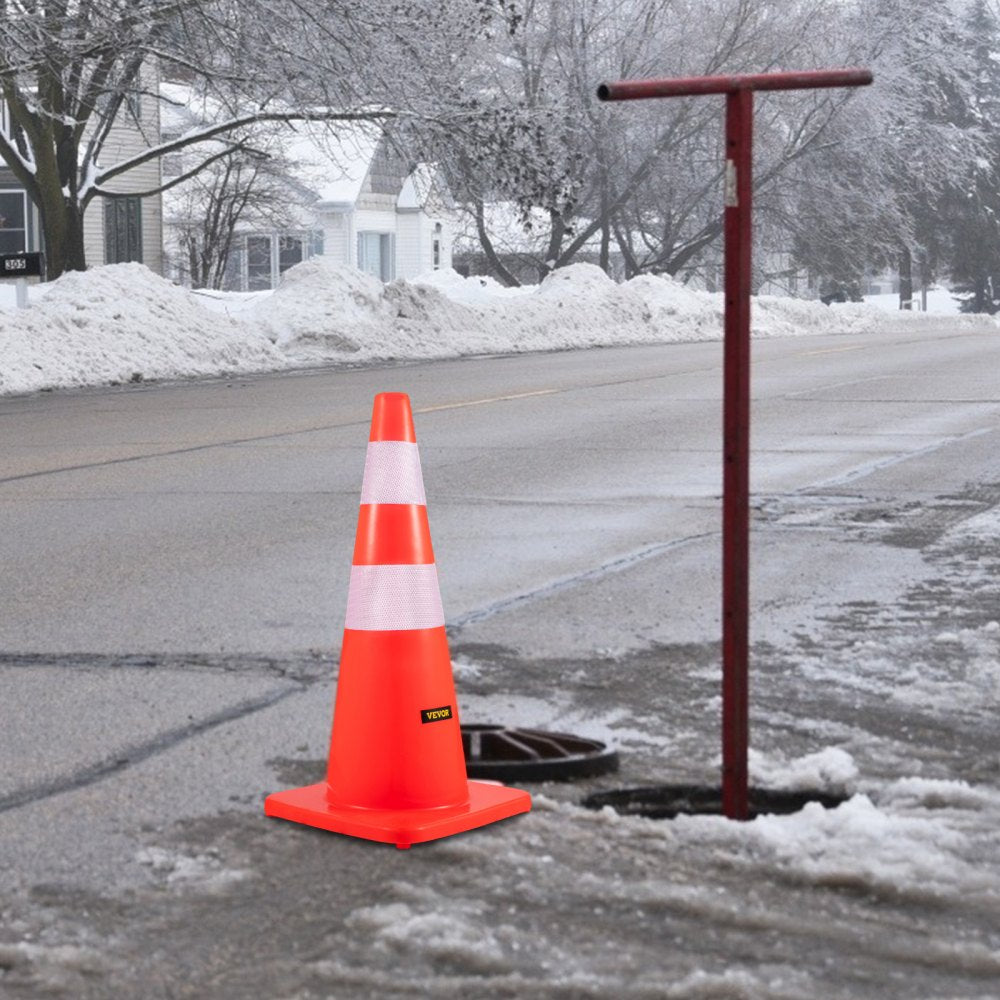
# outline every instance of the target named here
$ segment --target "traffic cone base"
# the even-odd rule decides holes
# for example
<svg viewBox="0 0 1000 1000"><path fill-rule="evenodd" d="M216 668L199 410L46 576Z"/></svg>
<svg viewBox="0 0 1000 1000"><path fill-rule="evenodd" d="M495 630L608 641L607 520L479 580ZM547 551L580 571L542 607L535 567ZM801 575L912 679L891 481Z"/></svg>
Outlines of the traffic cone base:
<svg viewBox="0 0 1000 1000"><path fill-rule="evenodd" d="M459 806L422 809L372 809L334 804L329 801L329 785L325 782L269 795L265 801L265 815L355 837L392 844L402 849L421 843L471 830L531 810L531 799L527 792L490 782L468 781L469 801Z"/></svg>

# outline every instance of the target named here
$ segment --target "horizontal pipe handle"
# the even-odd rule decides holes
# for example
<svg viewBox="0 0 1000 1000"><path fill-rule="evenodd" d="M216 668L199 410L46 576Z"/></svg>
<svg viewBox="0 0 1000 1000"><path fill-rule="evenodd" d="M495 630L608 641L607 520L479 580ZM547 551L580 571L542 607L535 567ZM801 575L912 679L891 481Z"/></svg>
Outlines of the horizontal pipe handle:
<svg viewBox="0 0 1000 1000"><path fill-rule="evenodd" d="M871 70L860 68L722 76L654 79L603 83L598 87L597 95L601 101L619 101L655 98L730 93L745 90L784 90L865 86L871 84L874 78Z"/></svg>

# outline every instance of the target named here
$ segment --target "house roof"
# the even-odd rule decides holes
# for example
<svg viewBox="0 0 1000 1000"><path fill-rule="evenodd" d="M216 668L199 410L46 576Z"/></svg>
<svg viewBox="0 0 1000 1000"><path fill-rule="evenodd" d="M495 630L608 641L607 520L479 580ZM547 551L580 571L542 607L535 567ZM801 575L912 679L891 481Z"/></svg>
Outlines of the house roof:
<svg viewBox="0 0 1000 1000"><path fill-rule="evenodd" d="M397 207L404 209L417 209L423 206L430 198L434 190L436 168L430 163L419 163L405 179L397 201Z"/></svg>
<svg viewBox="0 0 1000 1000"><path fill-rule="evenodd" d="M289 178L305 193L316 199L316 208L352 208L359 200L384 132L378 121L333 121L327 122L294 122L278 127L277 143L287 161ZM232 113L220 101L199 93L187 84L161 83L161 128L164 133L182 134L209 122L225 120ZM453 207L451 196L437 166L430 163L419 163L403 181L395 206L402 211L414 211L424 208L435 195L446 207ZM222 144L222 138L208 142Z"/></svg>
<svg viewBox="0 0 1000 1000"><path fill-rule="evenodd" d="M333 122L329 126L307 123L289 126L289 138L284 150L299 179L315 193L320 205L354 205L358 200L382 134L382 129L376 122Z"/></svg>

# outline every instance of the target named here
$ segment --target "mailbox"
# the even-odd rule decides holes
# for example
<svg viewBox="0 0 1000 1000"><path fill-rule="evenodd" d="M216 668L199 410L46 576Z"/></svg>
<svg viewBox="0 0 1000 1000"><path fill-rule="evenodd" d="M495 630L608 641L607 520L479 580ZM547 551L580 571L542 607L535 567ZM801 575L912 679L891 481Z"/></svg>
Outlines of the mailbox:
<svg viewBox="0 0 1000 1000"><path fill-rule="evenodd" d="M27 252L15 254L0 255L0 278L12 278L41 277L43 273L44 255L39 252Z"/></svg>

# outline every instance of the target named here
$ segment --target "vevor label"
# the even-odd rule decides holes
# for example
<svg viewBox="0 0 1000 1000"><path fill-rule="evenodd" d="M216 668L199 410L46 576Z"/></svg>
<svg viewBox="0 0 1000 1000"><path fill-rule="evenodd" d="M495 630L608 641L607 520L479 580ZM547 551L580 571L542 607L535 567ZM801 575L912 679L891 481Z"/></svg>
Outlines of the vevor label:
<svg viewBox="0 0 1000 1000"><path fill-rule="evenodd" d="M422 723L429 723L451 719L453 715L451 706L445 706L437 708L421 710L421 719Z"/></svg>

